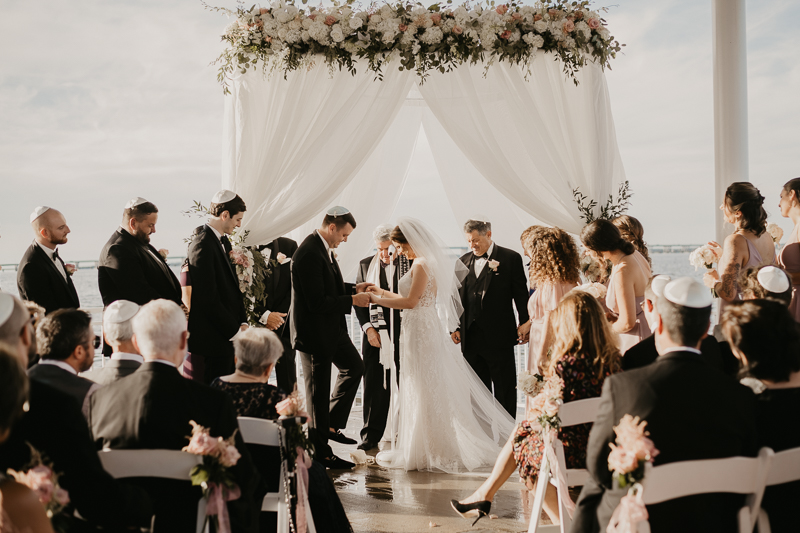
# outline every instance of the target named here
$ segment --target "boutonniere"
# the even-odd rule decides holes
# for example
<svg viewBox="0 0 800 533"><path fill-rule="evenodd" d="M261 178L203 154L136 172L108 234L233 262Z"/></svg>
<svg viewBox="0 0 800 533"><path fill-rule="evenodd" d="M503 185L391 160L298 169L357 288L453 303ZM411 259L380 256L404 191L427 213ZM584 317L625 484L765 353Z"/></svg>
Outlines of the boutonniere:
<svg viewBox="0 0 800 533"><path fill-rule="evenodd" d="M338 253L334 250L332 250L332 252L333 258L338 260Z"/></svg>
<svg viewBox="0 0 800 533"><path fill-rule="evenodd" d="M167 258L169 254L169 250L167 249L159 249L158 252L162 259L166 261Z"/></svg>
<svg viewBox="0 0 800 533"><path fill-rule="evenodd" d="M488 262L488 266L493 272L497 272L497 270L500 264L500 262L496 260L491 260L489 261Z"/></svg>
<svg viewBox="0 0 800 533"><path fill-rule="evenodd" d="M291 261L290 257L289 259L285 254L279 252L276 257L278 263L281 265L285 264Z"/></svg>
<svg viewBox="0 0 800 533"><path fill-rule="evenodd" d="M64 265L65 271L68 276L72 276L77 270L77 266L74 264L69 263L65 263Z"/></svg>

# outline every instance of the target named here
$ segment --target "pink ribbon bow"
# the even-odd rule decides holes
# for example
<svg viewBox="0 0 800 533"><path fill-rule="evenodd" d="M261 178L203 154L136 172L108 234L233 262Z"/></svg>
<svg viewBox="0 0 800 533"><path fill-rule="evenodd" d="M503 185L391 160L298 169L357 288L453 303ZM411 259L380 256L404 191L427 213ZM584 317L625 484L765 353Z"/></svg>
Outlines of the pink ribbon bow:
<svg viewBox="0 0 800 533"><path fill-rule="evenodd" d="M621 499L611 518L606 531L608 533L636 533L638 529L638 523L647 520L649 516L641 496L642 488L637 482L629 491L628 494Z"/></svg>
<svg viewBox="0 0 800 533"><path fill-rule="evenodd" d="M297 529L298 533L306 533L308 529L308 525L307 514L310 510L308 499L308 485L309 477L308 470L313 462L302 447L298 446L296 449L297 455L296 464L298 488L298 504L296 516L297 518Z"/></svg>
<svg viewBox="0 0 800 533"><path fill-rule="evenodd" d="M206 516L216 516L217 518L219 533L230 533L230 522L226 502L238 499L241 495L240 489L236 485L231 489L224 485L217 484L212 482L208 484L209 490L206 512Z"/></svg>

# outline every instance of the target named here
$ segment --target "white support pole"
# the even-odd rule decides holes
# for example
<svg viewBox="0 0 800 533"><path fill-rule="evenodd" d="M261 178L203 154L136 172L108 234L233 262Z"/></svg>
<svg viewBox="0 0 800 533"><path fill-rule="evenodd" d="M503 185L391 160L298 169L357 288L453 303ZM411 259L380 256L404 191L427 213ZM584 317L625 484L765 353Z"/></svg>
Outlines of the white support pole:
<svg viewBox="0 0 800 533"><path fill-rule="evenodd" d="M717 242L722 243L725 237L732 231L731 227L725 228L722 212L718 208L722 203L726 189L731 182L749 181L748 142L747 73L746 50L745 0L712 0L713 44L714 135L715 157L715 225Z"/></svg>

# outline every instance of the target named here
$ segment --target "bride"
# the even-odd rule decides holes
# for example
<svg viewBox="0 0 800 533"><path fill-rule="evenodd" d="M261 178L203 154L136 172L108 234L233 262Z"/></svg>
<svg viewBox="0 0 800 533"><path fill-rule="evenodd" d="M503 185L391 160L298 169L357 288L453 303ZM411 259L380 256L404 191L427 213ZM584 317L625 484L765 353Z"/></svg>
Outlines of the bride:
<svg viewBox="0 0 800 533"><path fill-rule="evenodd" d="M464 359L457 346L450 342L449 332L456 329L463 310L458 290L467 270L460 261L456 261L458 272L454 272L444 244L419 220L403 217L390 236L399 253L414 261L411 270L398 282L399 295L374 287L370 287L372 303L385 307L404 310L402 321L400 347L399 421L397 445L394 450L380 452L376 459L381 466L452 473L470 471L493 464L500 450L514 428L514 421L502 407Z"/></svg>

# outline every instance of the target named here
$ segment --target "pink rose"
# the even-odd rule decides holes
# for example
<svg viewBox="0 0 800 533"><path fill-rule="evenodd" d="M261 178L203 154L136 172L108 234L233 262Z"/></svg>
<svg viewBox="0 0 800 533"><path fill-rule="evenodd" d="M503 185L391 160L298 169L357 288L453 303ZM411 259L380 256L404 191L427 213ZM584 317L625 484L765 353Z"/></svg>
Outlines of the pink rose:
<svg viewBox="0 0 800 533"><path fill-rule="evenodd" d="M312 13L307 17L313 21L317 18L317 13Z"/></svg>
<svg viewBox="0 0 800 533"><path fill-rule="evenodd" d="M584 17L583 12L579 11L578 11L574 13L575 20L580 20Z"/></svg>
<svg viewBox="0 0 800 533"><path fill-rule="evenodd" d="M637 440L629 450L638 460L652 461L660 452L656 449L652 440L646 437L642 437Z"/></svg>
<svg viewBox="0 0 800 533"><path fill-rule="evenodd" d="M276 405L276 410L280 416L294 416L298 409L298 403L296 397L289 396L277 404Z"/></svg>
<svg viewBox="0 0 800 533"><path fill-rule="evenodd" d="M407 30L408 26L404 24L400 24L398 27L398 29L400 32L404 32Z"/></svg>
<svg viewBox="0 0 800 533"><path fill-rule="evenodd" d="M513 19L518 21L522 19L522 15L518 12L516 12L512 14L512 17Z"/></svg>
<svg viewBox="0 0 800 533"><path fill-rule="evenodd" d="M591 18L587 20L587 23L590 29L596 30L600 28L601 24L600 20L597 18Z"/></svg>
<svg viewBox="0 0 800 533"><path fill-rule="evenodd" d="M265 8L260 8L260 13L261 15L269 13L269 9Z"/></svg>
<svg viewBox="0 0 800 533"><path fill-rule="evenodd" d="M563 23L563 27L564 33L569 33L575 30L575 23L571 20L567 20Z"/></svg>
<svg viewBox="0 0 800 533"><path fill-rule="evenodd" d="M166 260L169 254L169 250L167 249L159 249L158 252L161 257Z"/></svg>
<svg viewBox="0 0 800 533"><path fill-rule="evenodd" d="M69 495L67 491L59 487L54 491L54 498L58 504L62 506L66 506L70 501Z"/></svg>
<svg viewBox="0 0 800 533"><path fill-rule="evenodd" d="M51 469L44 465L39 465L23 473L13 473L13 477L20 483L28 487L36 493L40 502L46 506L52 500L55 487L53 480L53 473Z"/></svg>
<svg viewBox="0 0 800 533"><path fill-rule="evenodd" d="M189 445L183 448L182 451L198 455L215 455L217 451L217 440L210 436L208 430L197 424L193 421L189 421L193 426L192 436Z"/></svg>
<svg viewBox="0 0 800 533"><path fill-rule="evenodd" d="M560 15L560 11L552 8L548 10L548 14L552 17L556 17Z"/></svg>
<svg viewBox="0 0 800 533"><path fill-rule="evenodd" d="M268 36L265 36L264 38L265 42L270 43L272 42L272 38Z"/></svg>
<svg viewBox="0 0 800 533"><path fill-rule="evenodd" d="M508 5L504 4L503 5L499 5L496 9L496 12L501 15L503 15L507 12L508 8Z"/></svg>
<svg viewBox="0 0 800 533"><path fill-rule="evenodd" d="M618 447L611 443L610 442L611 451L608 458L608 463L609 469L620 474L625 474L633 471L638 467L638 462L635 455L627 452L624 448Z"/></svg>
<svg viewBox="0 0 800 533"><path fill-rule="evenodd" d="M441 15L438 13L434 13L432 14L431 15L431 20L432 20L434 24L439 25L441 21Z"/></svg>
<svg viewBox="0 0 800 533"><path fill-rule="evenodd" d="M558 414L559 408L561 403L560 400L550 398L544 403L543 411L547 416L552 417Z"/></svg>
<svg viewBox="0 0 800 533"><path fill-rule="evenodd" d="M219 438L218 451L220 463L226 467L231 467L236 465L241 456L237 448L233 445L229 444L223 439Z"/></svg>
<svg viewBox="0 0 800 533"><path fill-rule="evenodd" d="M332 15L328 15L325 20L324 23L326 25L331 26L336 23L336 19Z"/></svg>
<svg viewBox="0 0 800 533"><path fill-rule="evenodd" d="M511 35L511 31L507 30L505 30L500 34L500 38L504 39L508 39Z"/></svg>
<svg viewBox="0 0 800 533"><path fill-rule="evenodd" d="M542 20L542 15L541 15L537 13L537 14L534 15L534 21L537 21Z"/></svg>
<svg viewBox="0 0 800 533"><path fill-rule="evenodd" d="M63 266L65 267L65 272L70 276L74 274L77 270L77 266L71 263L67 263Z"/></svg>
<svg viewBox="0 0 800 533"><path fill-rule="evenodd" d="M453 27L452 32L453 33L457 35L461 35L463 33L463 29L459 26L458 27L457 25Z"/></svg>

